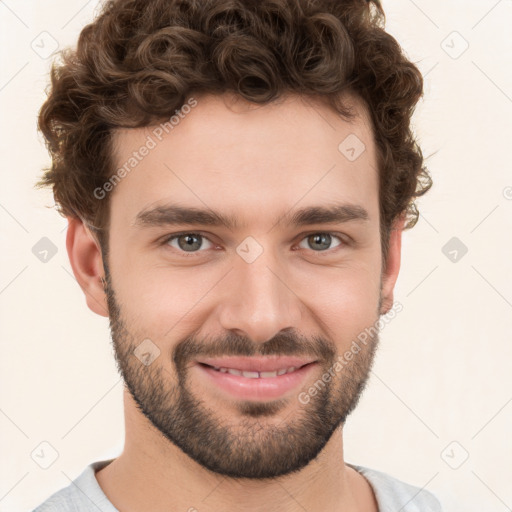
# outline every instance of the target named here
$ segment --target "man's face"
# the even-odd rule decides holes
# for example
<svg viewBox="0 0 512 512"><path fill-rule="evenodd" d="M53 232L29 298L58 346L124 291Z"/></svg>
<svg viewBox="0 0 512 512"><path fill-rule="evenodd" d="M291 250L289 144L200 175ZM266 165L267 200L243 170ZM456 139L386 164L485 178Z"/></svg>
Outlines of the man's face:
<svg viewBox="0 0 512 512"><path fill-rule="evenodd" d="M370 370L378 337L370 338L349 363L342 358L358 335L378 320L381 301L381 250L379 228L378 178L374 145L368 122L361 116L348 124L325 106L291 97L278 105L250 106L242 101L227 107L223 97L200 97L196 106L160 141L152 128L120 131L117 135L116 164L120 167L143 146L153 146L112 192L106 292L117 364L140 411L166 438L207 469L236 478L268 478L297 471L314 459L356 404ZM288 366L305 366L280 376L270 373L235 375L214 369L206 363L218 359L230 369L254 370L258 364L280 361ZM197 219L190 225L182 218L171 224L170 206L215 212L233 222L230 227ZM331 209L343 205L353 208L345 219L309 218L298 224L295 212L314 207ZM366 148L354 161L351 148L358 139ZM226 359L243 355L243 363ZM331 379L321 379L330 370Z"/></svg>

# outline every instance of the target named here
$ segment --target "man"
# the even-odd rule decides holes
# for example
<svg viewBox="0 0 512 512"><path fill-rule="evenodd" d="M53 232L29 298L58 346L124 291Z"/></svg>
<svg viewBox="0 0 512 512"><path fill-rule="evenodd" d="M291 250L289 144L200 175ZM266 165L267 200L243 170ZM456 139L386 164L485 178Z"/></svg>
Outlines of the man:
<svg viewBox="0 0 512 512"><path fill-rule="evenodd" d="M431 183L409 125L414 106L422 94L422 78L416 67L404 58L396 41L380 27L383 13L378 2L282 0L264 1L125 0L107 3L97 19L82 31L76 52L65 53L63 62L52 70L52 87L38 120L54 161L39 184L52 186L60 212L68 218L67 249L73 270L91 311L109 318L117 365L125 381L126 447L117 459L92 463L70 486L52 495L37 511L91 510L143 512L178 511L440 511L435 496L378 471L343 462L343 426L365 387L378 341L378 318L394 309L393 289L399 272L402 230L415 224L414 198L427 191Z"/></svg>

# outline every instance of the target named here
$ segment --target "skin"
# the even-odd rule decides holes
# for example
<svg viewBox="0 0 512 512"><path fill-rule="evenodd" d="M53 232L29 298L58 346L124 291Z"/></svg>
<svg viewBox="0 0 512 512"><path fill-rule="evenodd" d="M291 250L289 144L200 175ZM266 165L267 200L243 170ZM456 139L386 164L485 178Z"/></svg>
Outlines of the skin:
<svg viewBox="0 0 512 512"><path fill-rule="evenodd" d="M296 396L308 389L333 363L325 357L299 388L288 394L273 408L263 401L249 416L247 403L237 401L209 384L187 359L186 388L199 412L200 402L212 412L212 421L239 440L252 440L246 451L260 449L264 458L269 434L317 418L322 411L320 395L332 420L341 419L310 461L283 471L290 453L275 449L275 461L284 463L277 478L235 478L209 469L171 442L138 405L132 391L144 391L149 413L160 404L171 417L177 403L170 390L181 390L172 356L188 341L206 349L213 338L226 348L234 335L255 353L272 339L278 347L283 332L293 332L293 340L331 347L337 357L349 349L353 340L391 308L395 283L399 273L403 218L396 221L391 232L387 265L383 272L379 227L379 198L375 146L365 107L355 96L347 96L359 115L349 123L319 102L290 95L277 104L257 106L227 95L197 97L198 103L112 191L108 262L104 261L98 242L86 225L76 218L68 218L67 247L71 265L92 312L110 317L116 358L122 374L139 390L124 388L126 440L123 453L95 476L115 508L132 512L181 510L218 511L377 511L375 497L367 480L343 462L343 416L354 407L370 369L377 338L342 371L335 373L329 389L303 405ZM208 225L136 227L133 222L140 211L159 204L178 203L235 215L242 225L235 229ZM368 211L368 220L294 227L278 220L299 207L328 205L336 202L362 205ZM151 128L120 130L116 135L116 159L120 167L146 140ZM166 235L198 232L210 239L195 253L184 252L176 241L157 245ZM134 357L132 348L148 337L161 353L147 368ZM365 151L354 161L349 161L337 147L351 133L365 143ZM248 264L235 250L250 235L264 248L261 256ZM330 249L321 251L307 239L314 233L333 233ZM317 446L318 442L310 432L295 449ZM209 443L196 444L191 444L199 455ZM169 402L162 403L161 389L169 391ZM227 468L230 459L212 451ZM231 461L239 454L234 446ZM106 288L100 281L107 275Z"/></svg>

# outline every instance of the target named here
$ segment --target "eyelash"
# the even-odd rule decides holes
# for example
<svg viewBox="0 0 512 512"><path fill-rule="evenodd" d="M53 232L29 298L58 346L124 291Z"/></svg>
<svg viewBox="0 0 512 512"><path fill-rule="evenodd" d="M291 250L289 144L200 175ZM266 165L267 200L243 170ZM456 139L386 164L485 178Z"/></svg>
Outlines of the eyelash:
<svg viewBox="0 0 512 512"><path fill-rule="evenodd" d="M323 251L316 251L310 250L310 251L320 255L330 254L337 249L340 249L351 244L347 236L337 232L321 231L314 231L303 235L299 242L299 243L310 236L320 234L318 235L325 234L332 236L330 237L336 238L340 241L339 245L331 249L327 249ZM201 233L197 232L186 231L186 232L177 233L167 236L161 241L160 246L166 246L173 240L185 235L194 235L208 240L211 244L216 245L215 243L210 240L207 236ZM198 254L206 250L200 250L193 252L188 252L172 247L170 247L186 257L193 257Z"/></svg>

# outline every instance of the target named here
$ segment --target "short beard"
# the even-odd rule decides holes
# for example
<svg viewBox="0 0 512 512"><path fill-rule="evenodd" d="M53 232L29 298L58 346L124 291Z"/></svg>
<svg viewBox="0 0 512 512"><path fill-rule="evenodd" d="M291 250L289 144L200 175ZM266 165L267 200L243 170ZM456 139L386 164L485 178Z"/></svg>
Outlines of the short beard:
<svg viewBox="0 0 512 512"><path fill-rule="evenodd" d="M334 344L323 338L304 339L292 334L282 333L267 342L257 345L247 338L228 333L225 337L207 343L190 337L175 343L170 354L164 353L147 367L133 353L142 340L126 325L112 286L111 278L105 260L106 290L111 332L117 366L133 399L141 412L162 435L200 465L215 473L238 479L272 479L299 471L317 457L338 427L344 424L348 415L354 410L366 385L379 339L377 331L349 363L345 361L339 373L332 370L339 358ZM191 392L188 379L188 369L199 355L203 357L230 355L246 356L263 355L295 355L314 356L322 370L322 376L331 370L332 378L323 380L319 375L317 392L306 405L294 397L265 402L243 401L233 402L239 413L228 420L222 420L205 401ZM297 407L276 425L269 420L288 405L291 400L297 400Z"/></svg>

